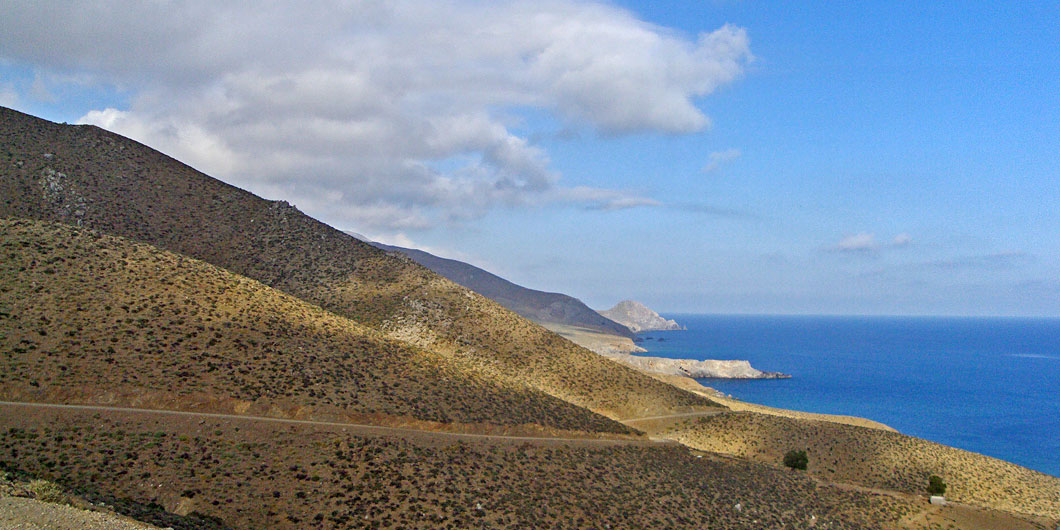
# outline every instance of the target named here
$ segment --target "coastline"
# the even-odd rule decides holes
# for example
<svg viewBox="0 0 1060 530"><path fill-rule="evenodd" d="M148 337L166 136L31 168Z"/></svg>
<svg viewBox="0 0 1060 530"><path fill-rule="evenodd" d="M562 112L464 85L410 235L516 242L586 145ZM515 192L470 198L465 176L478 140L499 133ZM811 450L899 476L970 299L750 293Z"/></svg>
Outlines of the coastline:
<svg viewBox="0 0 1060 530"><path fill-rule="evenodd" d="M638 369L650 374L656 373L675 376L681 376L694 379L705 378L740 379L783 379L792 377L783 373L762 371L752 367L749 361L743 360L711 360L677 359L619 353L613 354L602 354L611 359Z"/></svg>
<svg viewBox="0 0 1060 530"><path fill-rule="evenodd" d="M649 351L638 345L632 339L585 328L551 323L540 324L547 329L591 351L607 358L645 372L699 378L746 379L783 379L792 377L786 373L759 370L751 366L748 360L712 360L678 359L641 355Z"/></svg>
<svg viewBox="0 0 1060 530"><path fill-rule="evenodd" d="M865 418L854 416L806 412L794 410L777 408L743 401L726 396L721 392L701 384L693 378L677 375L671 375L648 373L654 377L677 387L708 398L736 412L752 412L795 419L822 421L894 432L900 431L884 423Z"/></svg>

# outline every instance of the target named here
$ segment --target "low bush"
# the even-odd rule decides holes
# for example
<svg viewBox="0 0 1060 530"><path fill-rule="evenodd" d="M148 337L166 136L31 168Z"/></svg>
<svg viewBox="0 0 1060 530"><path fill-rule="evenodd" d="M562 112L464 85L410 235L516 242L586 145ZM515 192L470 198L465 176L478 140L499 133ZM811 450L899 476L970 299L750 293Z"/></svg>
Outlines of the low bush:
<svg viewBox="0 0 1060 530"><path fill-rule="evenodd" d="M793 469L806 470L808 465L808 458L805 450L791 450L786 453L783 460L783 464L788 467Z"/></svg>
<svg viewBox="0 0 1060 530"><path fill-rule="evenodd" d="M931 475L928 480L928 484L927 491L930 495L943 495L945 492L947 487L942 478L936 475Z"/></svg>
<svg viewBox="0 0 1060 530"><path fill-rule="evenodd" d="M34 496L37 499L44 502L57 503L65 501L65 496L61 487L53 482L45 480L33 480L28 485L28 489Z"/></svg>

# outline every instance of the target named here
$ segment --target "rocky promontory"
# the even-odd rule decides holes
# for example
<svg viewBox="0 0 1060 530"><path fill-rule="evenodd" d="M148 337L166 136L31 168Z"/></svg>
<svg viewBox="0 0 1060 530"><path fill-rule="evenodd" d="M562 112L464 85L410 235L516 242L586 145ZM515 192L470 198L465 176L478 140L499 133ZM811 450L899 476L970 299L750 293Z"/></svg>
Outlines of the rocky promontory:
<svg viewBox="0 0 1060 530"><path fill-rule="evenodd" d="M670 375L680 375L696 379L703 378L762 379L772 379L789 378L790 375L774 372L766 372L753 368L747 360L708 360L674 359L626 354L610 354L606 357L646 372L660 373Z"/></svg>
<svg viewBox="0 0 1060 530"><path fill-rule="evenodd" d="M655 312L639 302L624 299L609 310L599 311L600 314L609 319L627 327L633 332L668 330L681 330L686 329L674 320L665 319Z"/></svg>

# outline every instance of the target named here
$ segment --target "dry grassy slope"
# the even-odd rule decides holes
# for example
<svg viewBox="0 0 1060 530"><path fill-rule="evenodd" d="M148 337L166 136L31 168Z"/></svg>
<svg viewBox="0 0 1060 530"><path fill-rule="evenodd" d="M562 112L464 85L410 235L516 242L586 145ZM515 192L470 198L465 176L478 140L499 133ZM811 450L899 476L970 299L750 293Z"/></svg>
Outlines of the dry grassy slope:
<svg viewBox="0 0 1060 530"><path fill-rule="evenodd" d="M747 412L723 414L690 422L666 434L670 438L699 449L742 457L761 462L779 464L785 452L792 449L806 449L809 457L809 472L826 478L877 488L924 494L930 474L940 475L948 486L946 496L956 501L1008 511L1060 519L1060 479L989 457L889 431L827 422L804 420Z"/></svg>
<svg viewBox="0 0 1060 530"><path fill-rule="evenodd" d="M404 416L439 422L537 424L555 428L627 432L624 426L539 391L456 369L436 354L383 336L378 332L263 285L208 264L146 245L57 223L0 219L0 391L11 397L57 398L83 388L85 395L104 388L112 395L142 391L164 392L180 396L203 395L258 402L259 408L300 406L333 407L353 413Z"/></svg>
<svg viewBox="0 0 1060 530"><path fill-rule="evenodd" d="M400 337L521 384L537 388L570 402L615 417L627 417L693 405L710 405L709 400L675 388L600 357L413 263L386 254L308 217L285 203L267 201L214 179L136 142L91 126L59 125L0 107L0 215L60 221L142 241L203 260L258 281L395 336Z"/></svg>
<svg viewBox="0 0 1060 530"><path fill-rule="evenodd" d="M195 511L218 517L234 529L271 529L420 528L433 530L482 528L555 529L636 529L661 528L790 529L822 528L839 529L891 528L890 523L922 507L907 501L821 486L798 474L753 463L693 458L684 448L672 446L601 447L583 444L488 442L467 443L422 436L400 438L343 433L339 428L277 427L260 423L111 414L93 417L91 412L51 411L29 414L0 407L0 465L52 478L70 488L83 488L144 504L157 503L172 511Z"/></svg>

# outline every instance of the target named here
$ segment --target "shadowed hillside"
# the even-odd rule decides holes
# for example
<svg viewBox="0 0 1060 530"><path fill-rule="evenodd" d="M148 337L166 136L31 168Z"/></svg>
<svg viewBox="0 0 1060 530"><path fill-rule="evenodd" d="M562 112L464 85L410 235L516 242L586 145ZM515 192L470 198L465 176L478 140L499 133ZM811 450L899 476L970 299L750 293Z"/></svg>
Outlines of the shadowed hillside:
<svg viewBox="0 0 1060 530"><path fill-rule="evenodd" d="M688 406L712 406L712 402L601 358L408 260L392 256L310 218L284 202L267 201L209 177L140 144L92 126L59 125L7 109L0 110L0 215L58 221L142 241L208 262L303 299L328 310L448 357L456 366L515 385L527 385L564 400L613 417L625 417Z"/></svg>
<svg viewBox="0 0 1060 530"><path fill-rule="evenodd" d="M487 297L514 312L537 323L573 326L632 339L636 336L630 329L599 314L577 299L564 294L539 291L520 286L482 269L460 261L439 257L421 250L400 247L373 242L373 246L389 251L403 253L418 263L456 283Z"/></svg>
<svg viewBox="0 0 1060 530"><path fill-rule="evenodd" d="M56 223L0 219L0 352L0 395L8 399L149 404L166 408L232 408L264 414L299 415L309 406L319 413L353 414L362 419L383 419L389 416L448 423L536 424L553 428L629 433L627 427L544 393L466 371L458 371L438 355L395 340L291 296L200 261L109 236Z"/></svg>

